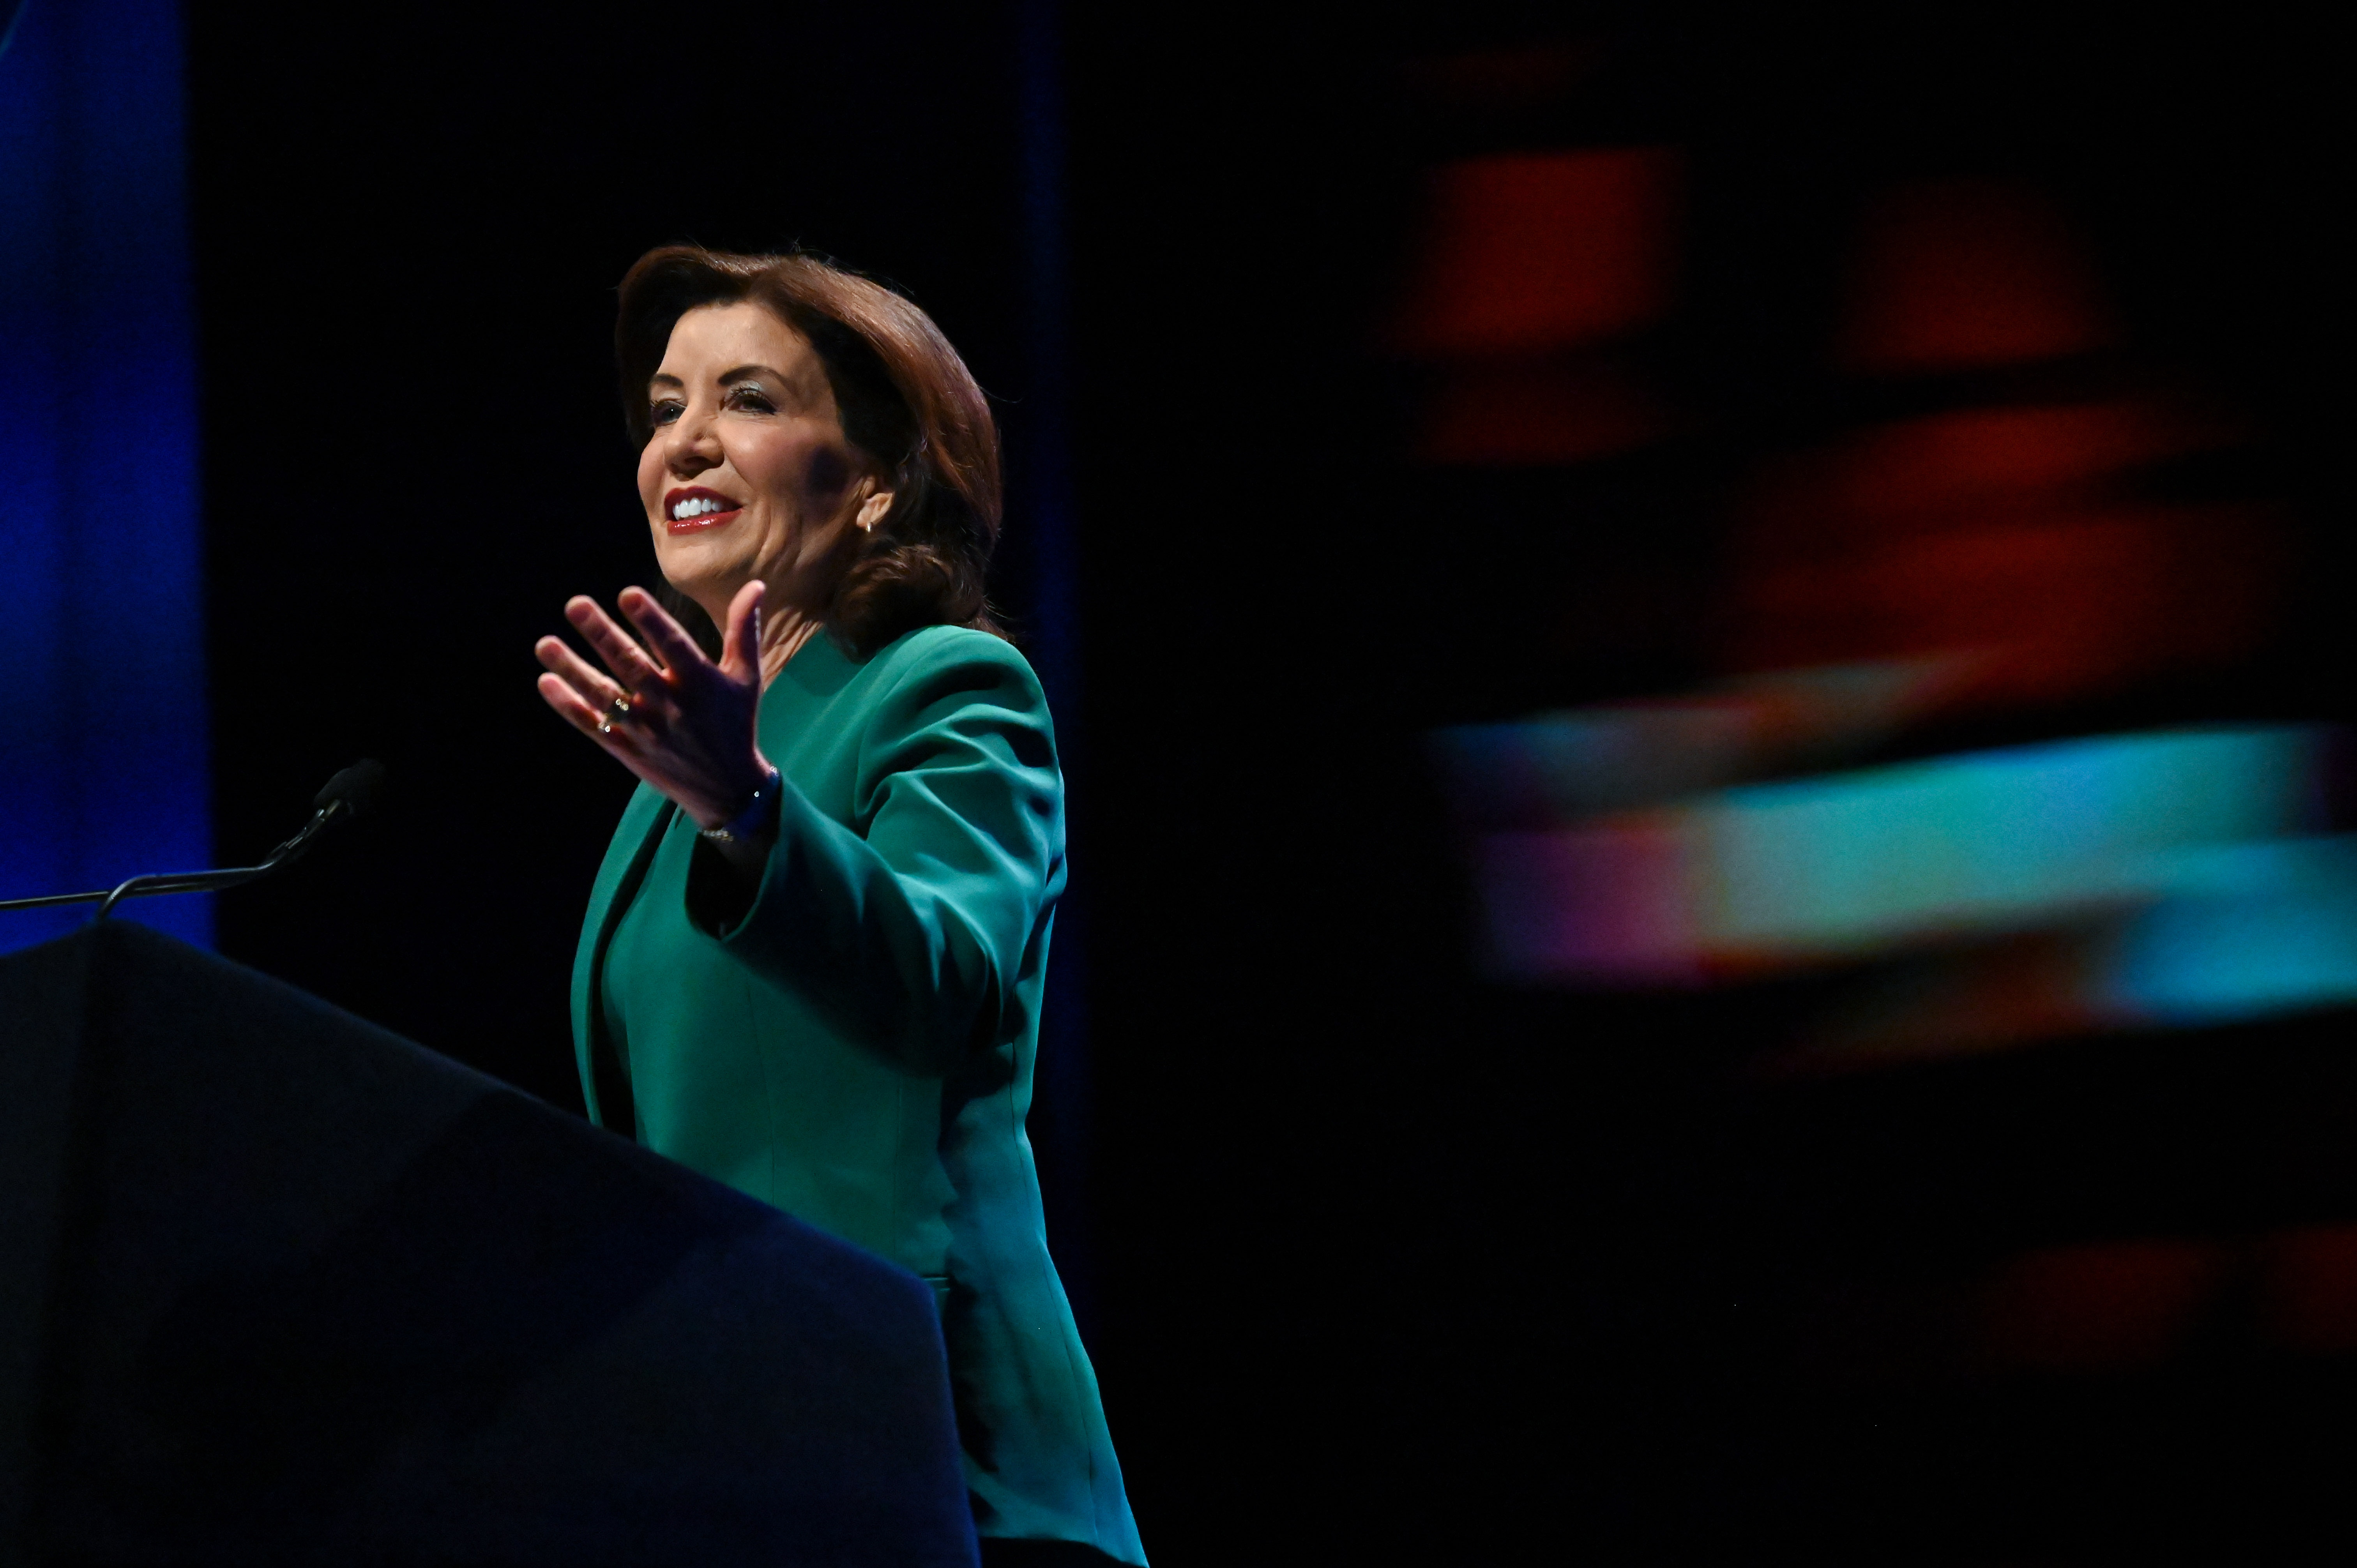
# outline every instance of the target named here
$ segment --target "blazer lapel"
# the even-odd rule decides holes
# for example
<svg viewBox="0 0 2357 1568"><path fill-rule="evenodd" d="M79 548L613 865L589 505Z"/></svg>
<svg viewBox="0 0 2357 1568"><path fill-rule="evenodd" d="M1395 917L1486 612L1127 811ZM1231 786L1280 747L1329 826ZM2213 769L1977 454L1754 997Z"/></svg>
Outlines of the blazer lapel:
<svg viewBox="0 0 2357 1568"><path fill-rule="evenodd" d="M635 1136L635 1116L616 1046L608 1036L599 996L603 960L616 928L640 886L677 807L642 781L628 805L595 881L574 967L571 1001L575 1041L589 1120L628 1136Z"/></svg>

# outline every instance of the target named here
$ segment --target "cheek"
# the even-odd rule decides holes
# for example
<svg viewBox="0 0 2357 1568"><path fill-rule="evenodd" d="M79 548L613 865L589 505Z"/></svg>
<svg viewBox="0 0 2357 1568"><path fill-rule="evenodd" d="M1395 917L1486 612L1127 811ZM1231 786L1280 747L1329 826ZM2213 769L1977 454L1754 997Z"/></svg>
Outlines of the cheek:
<svg viewBox="0 0 2357 1568"><path fill-rule="evenodd" d="M813 493L830 497L840 493L851 481L852 469L846 455L831 446L823 446L809 455L806 468L808 483Z"/></svg>
<svg viewBox="0 0 2357 1568"><path fill-rule="evenodd" d="M651 518L654 516L660 508L664 477L664 466L651 442L643 450L637 469L638 489L644 505Z"/></svg>
<svg viewBox="0 0 2357 1568"><path fill-rule="evenodd" d="M850 467L830 442L780 430L766 440L748 444L732 456L738 471L752 488L797 512L826 509L850 478Z"/></svg>

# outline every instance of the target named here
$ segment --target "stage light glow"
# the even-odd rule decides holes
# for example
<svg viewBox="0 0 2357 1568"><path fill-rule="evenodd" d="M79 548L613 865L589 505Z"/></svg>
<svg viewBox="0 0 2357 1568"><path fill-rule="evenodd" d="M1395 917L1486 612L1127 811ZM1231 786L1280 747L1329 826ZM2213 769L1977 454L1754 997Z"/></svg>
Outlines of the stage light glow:
<svg viewBox="0 0 2357 1568"><path fill-rule="evenodd" d="M10 715L0 749L0 897L80 891L146 871L194 869L212 863L195 324L186 220L180 25L172 0L83 0L27 5L0 57L0 661L10 672ZM149 899L123 914L201 944L211 940L210 897ZM79 909L12 912L0 926L0 947L26 946L69 929L85 917Z"/></svg>
<svg viewBox="0 0 2357 1568"><path fill-rule="evenodd" d="M1497 155L1447 163L1434 175L1419 263L1402 308L1397 336L1404 349L1427 357L1521 355L1577 347L1645 325L1661 315L1667 306L1674 163L1672 155L1655 147Z"/></svg>
<svg viewBox="0 0 2357 1568"><path fill-rule="evenodd" d="M1643 444L1663 435L1671 424L1666 406L1610 349L1660 319L1669 306L1678 162L1666 148L1623 147L1504 154L1451 161L1432 174L1416 252L1390 330L1394 349L1433 368L1416 441L1420 457L1436 464L1573 464Z"/></svg>
<svg viewBox="0 0 2357 1568"><path fill-rule="evenodd" d="M1870 212L1865 224L1840 357L1848 369L1871 374L1939 372L2061 358L2102 348L2114 337L2086 257L2066 221L2034 192L1995 181L1929 181L1889 191Z"/></svg>
<svg viewBox="0 0 2357 1568"><path fill-rule="evenodd" d="M1502 979L1559 983L1643 986L1855 960L2013 931L2104 926L2107 945L2072 1004L2101 1016L2186 1024L2357 997L2357 851L2345 839L2308 837L2326 736L2313 726L2250 726L2097 736L1792 779L1711 788L1712 773L1740 765L1740 708L1599 712L1443 732L1436 747L1476 829L1471 852L1489 969ZM1682 732L1684 751L1661 740Z"/></svg>

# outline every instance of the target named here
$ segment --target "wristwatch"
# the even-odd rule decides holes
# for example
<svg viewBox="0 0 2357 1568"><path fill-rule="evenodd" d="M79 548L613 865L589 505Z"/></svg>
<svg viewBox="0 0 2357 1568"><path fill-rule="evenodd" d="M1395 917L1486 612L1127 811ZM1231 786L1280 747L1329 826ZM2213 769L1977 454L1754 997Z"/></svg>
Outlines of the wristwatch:
<svg viewBox="0 0 2357 1568"><path fill-rule="evenodd" d="M722 825L700 831L700 837L723 844L749 841L775 825L783 779L778 769L772 766L745 808L734 818Z"/></svg>

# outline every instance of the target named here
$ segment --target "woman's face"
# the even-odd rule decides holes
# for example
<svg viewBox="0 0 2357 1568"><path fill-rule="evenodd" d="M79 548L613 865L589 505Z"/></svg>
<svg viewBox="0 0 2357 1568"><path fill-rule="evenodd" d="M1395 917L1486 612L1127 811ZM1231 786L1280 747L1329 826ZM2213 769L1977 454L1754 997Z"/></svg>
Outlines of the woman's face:
<svg viewBox="0 0 2357 1568"><path fill-rule="evenodd" d="M823 604L827 577L843 563L845 542L856 523L881 515L890 499L878 490L875 464L848 443L823 364L805 338L763 306L738 303L700 306L680 317L647 392L654 431L640 459L639 482L661 568L668 580L720 621L736 590L757 577L769 585L773 603Z"/></svg>

